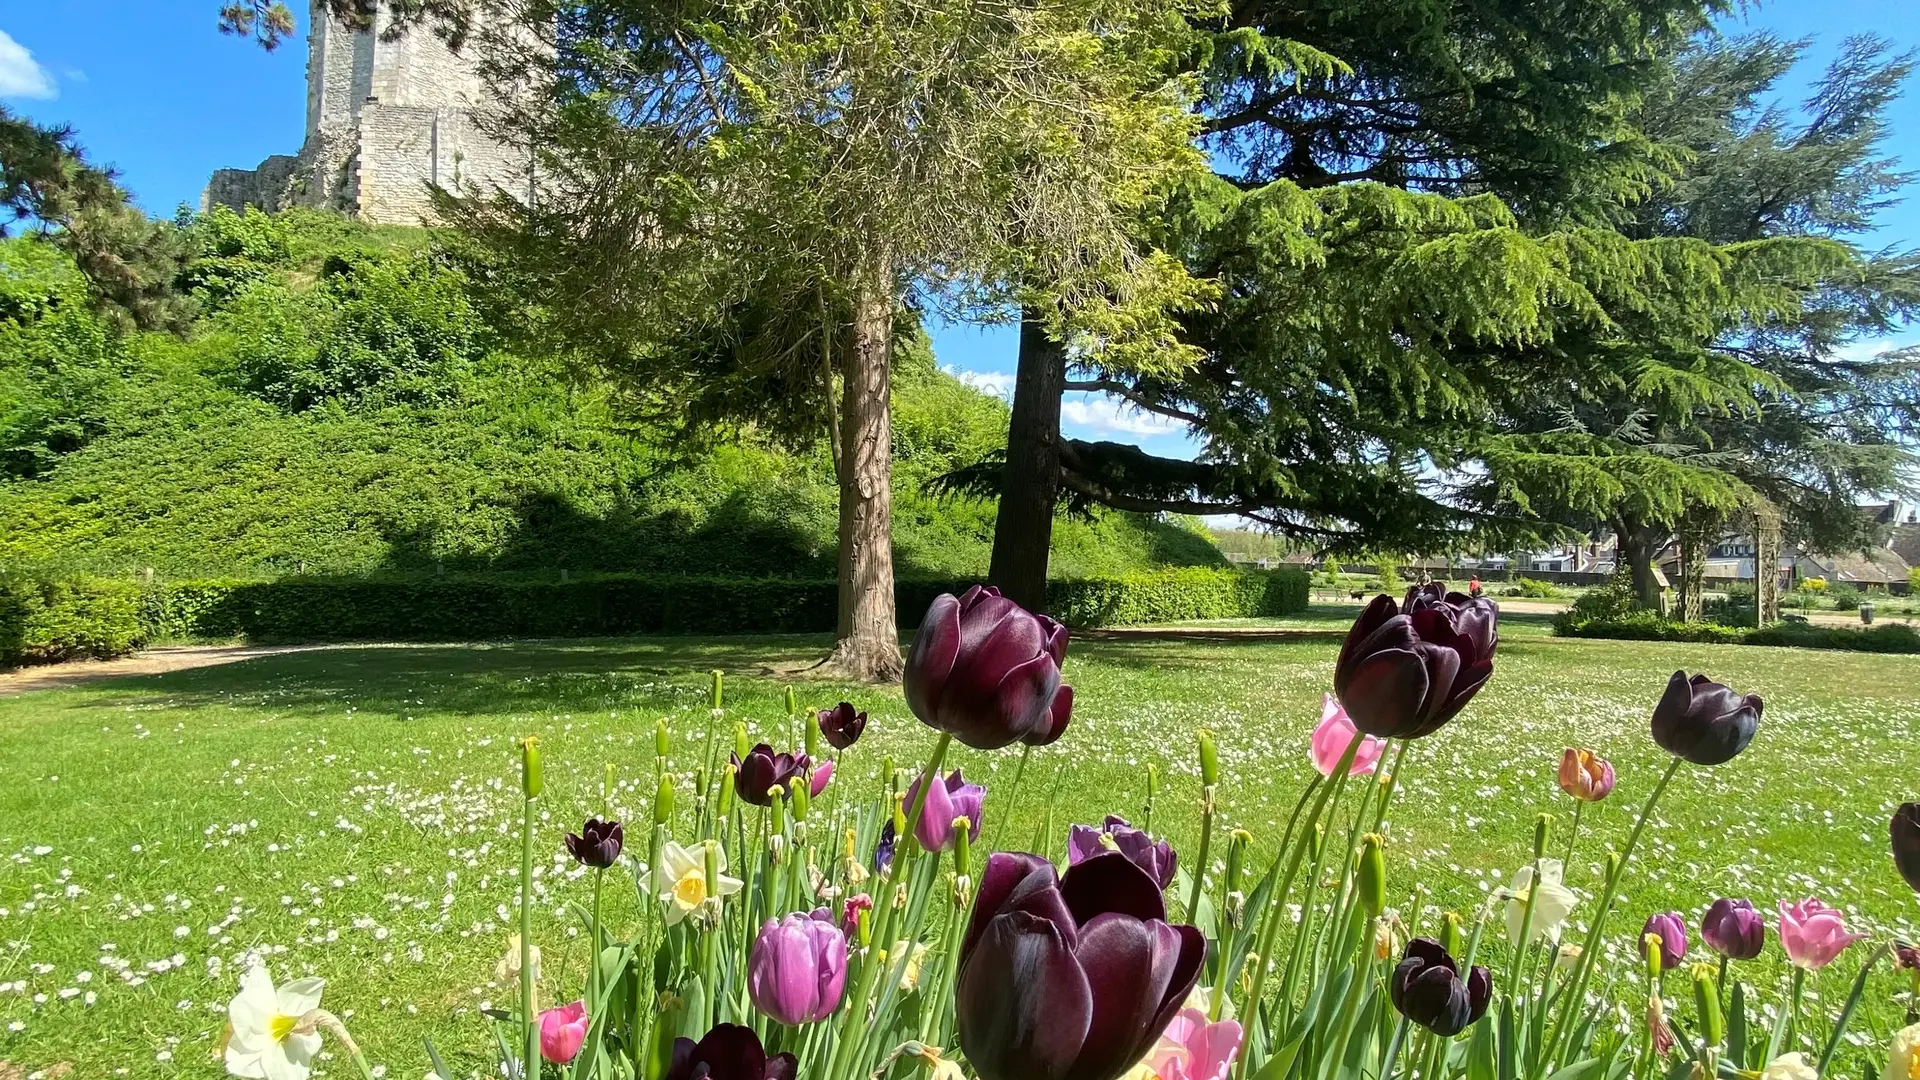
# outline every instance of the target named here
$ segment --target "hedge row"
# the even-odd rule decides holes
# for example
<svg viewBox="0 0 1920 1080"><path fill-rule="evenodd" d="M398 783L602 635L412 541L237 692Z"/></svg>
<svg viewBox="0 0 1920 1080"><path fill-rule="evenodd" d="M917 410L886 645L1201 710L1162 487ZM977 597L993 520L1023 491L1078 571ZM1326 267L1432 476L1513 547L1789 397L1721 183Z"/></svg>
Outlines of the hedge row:
<svg viewBox="0 0 1920 1080"><path fill-rule="evenodd" d="M1759 629L1722 626L1714 623L1681 623L1651 613L1602 619L1562 620L1555 625L1556 635L1573 637L1748 645L1760 645L1889 653L1920 653L1920 633L1905 623L1887 623L1858 630L1843 627L1793 623L1783 623Z"/></svg>
<svg viewBox="0 0 1920 1080"><path fill-rule="evenodd" d="M455 640L666 633L723 634L829 631L834 628L838 597L834 581L598 575L562 581L496 575L188 581L141 586L130 581L96 578L0 579L0 662L30 662L122 654L151 640L244 637L262 641ZM1071 626L1086 627L1295 613L1307 607L1307 576L1294 568L1268 572L1191 569L1110 578L1057 580L1049 583L1049 609ZM971 582L904 580L895 585L902 624L912 627L937 593L962 590Z"/></svg>

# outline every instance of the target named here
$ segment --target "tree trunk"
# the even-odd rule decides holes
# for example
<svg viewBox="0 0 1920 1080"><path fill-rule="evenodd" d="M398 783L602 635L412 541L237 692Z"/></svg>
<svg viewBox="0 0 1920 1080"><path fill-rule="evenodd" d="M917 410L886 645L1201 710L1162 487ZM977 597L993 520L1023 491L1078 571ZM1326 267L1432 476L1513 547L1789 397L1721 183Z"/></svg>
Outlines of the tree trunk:
<svg viewBox="0 0 1920 1080"><path fill-rule="evenodd" d="M1777 509L1763 501L1753 510L1756 627L1765 627L1780 620L1779 564L1782 544L1781 520Z"/></svg>
<svg viewBox="0 0 1920 1080"><path fill-rule="evenodd" d="M1036 311L1023 311L1004 478L997 514L989 580L1009 598L1034 612L1044 612L1052 525L1060 481L1060 420L1066 368L1065 346L1051 338Z"/></svg>
<svg viewBox="0 0 1920 1080"><path fill-rule="evenodd" d="M891 267L884 252L878 252L855 283L852 322L842 363L841 451L839 455L838 610L836 645L828 662L852 678L869 682L896 682L902 673L895 605L891 544L890 395L890 348L894 298Z"/></svg>
<svg viewBox="0 0 1920 1080"><path fill-rule="evenodd" d="M1621 521L1615 525L1619 537L1618 556L1627 566L1636 600L1645 610L1658 611L1662 609L1661 587L1656 576L1653 561L1666 535L1665 531Z"/></svg>

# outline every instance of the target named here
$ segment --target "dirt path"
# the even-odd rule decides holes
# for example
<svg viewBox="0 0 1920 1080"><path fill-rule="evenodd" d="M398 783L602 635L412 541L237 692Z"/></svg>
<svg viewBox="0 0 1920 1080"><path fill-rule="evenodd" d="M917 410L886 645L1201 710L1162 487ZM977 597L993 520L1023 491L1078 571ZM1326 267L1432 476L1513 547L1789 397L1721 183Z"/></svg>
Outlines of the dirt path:
<svg viewBox="0 0 1920 1080"><path fill-rule="evenodd" d="M154 648L131 656L107 660L86 660L0 671L0 697L14 696L28 691L69 687L104 678L150 675L237 662L260 657L332 647L325 645L290 645L286 646L199 646Z"/></svg>

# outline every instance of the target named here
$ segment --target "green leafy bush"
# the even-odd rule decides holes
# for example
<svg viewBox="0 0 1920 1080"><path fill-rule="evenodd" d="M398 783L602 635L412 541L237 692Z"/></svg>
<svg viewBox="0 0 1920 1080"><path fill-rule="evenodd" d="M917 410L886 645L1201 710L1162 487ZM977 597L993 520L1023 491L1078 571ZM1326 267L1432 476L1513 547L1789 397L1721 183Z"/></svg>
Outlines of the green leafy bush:
<svg viewBox="0 0 1920 1080"><path fill-rule="evenodd" d="M1563 598L1567 595L1566 591L1547 581L1522 576L1516 579L1515 588L1508 594L1526 598L1551 599Z"/></svg>
<svg viewBox="0 0 1920 1080"><path fill-rule="evenodd" d="M286 578L271 581L209 580L157 585L136 605L148 638L245 637L279 641L372 640L468 640L493 638L671 633L697 634L822 632L834 629L838 590L835 581L626 575L595 575L573 578L445 575L428 577ZM1049 583L1049 608L1063 621L1077 628L1285 614L1306 609L1306 574L1293 569L1265 572L1192 569L1109 578L1061 579ZM915 626L936 594L963 591L971 580L901 579L895 588L902 628Z"/></svg>
<svg viewBox="0 0 1920 1080"><path fill-rule="evenodd" d="M1610 617L1576 621L1556 620L1555 634L1572 637L1745 645L1762 645L1888 653L1920 653L1920 634L1907 624L1889 623L1859 630L1802 623L1784 623L1760 629L1726 626L1710 622L1686 623L1667 619L1654 612L1638 611Z"/></svg>
<svg viewBox="0 0 1920 1080"><path fill-rule="evenodd" d="M108 429L113 396L126 372L125 356L108 327L89 310L86 281L58 249L27 237L0 241L0 476L32 477L44 474L62 457L84 447Z"/></svg>
<svg viewBox="0 0 1920 1080"><path fill-rule="evenodd" d="M1866 597L1859 588L1850 584L1839 583L1830 585L1826 595L1831 601L1836 611L1847 612L1857 611Z"/></svg>
<svg viewBox="0 0 1920 1080"><path fill-rule="evenodd" d="M46 662L86 657L107 658L131 651L148 639L141 622L142 588L135 582L94 577L40 578L0 576L0 663Z"/></svg>

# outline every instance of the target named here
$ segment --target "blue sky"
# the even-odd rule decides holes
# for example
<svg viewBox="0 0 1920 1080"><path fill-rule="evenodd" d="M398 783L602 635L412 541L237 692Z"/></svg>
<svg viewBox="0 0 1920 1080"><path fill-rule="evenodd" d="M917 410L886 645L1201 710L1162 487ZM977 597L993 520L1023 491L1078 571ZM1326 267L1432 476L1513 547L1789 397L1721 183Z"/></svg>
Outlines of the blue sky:
<svg viewBox="0 0 1920 1080"><path fill-rule="evenodd" d="M71 123L94 159L117 167L143 208L167 216L182 202L196 207L207 176L218 167L251 167L270 154L297 151L304 128L305 45L299 39L273 53L216 32L217 0L161 0L103 5L85 0L43 0L0 7L0 101L44 123ZM1890 38L1900 48L1920 48L1920 7L1895 0L1772 0L1732 20L1732 28L1766 29L1815 41L1801 75L1817 73L1847 35L1869 31ZM1181 431L1157 418L1129 412L1103 396L1071 395L1065 404L1064 425L1073 436L1130 440L1158 453L1189 453L1191 444ZM989 386L1005 387L1015 362L1015 334L1007 327L937 327L935 346L942 363ZM1894 109L1890 151L1920 170L1920 85ZM1920 244L1920 200L1884 212L1873 245L1905 248ZM295 1L303 23L306 5ZM1788 91L1798 95L1804 78Z"/></svg>

